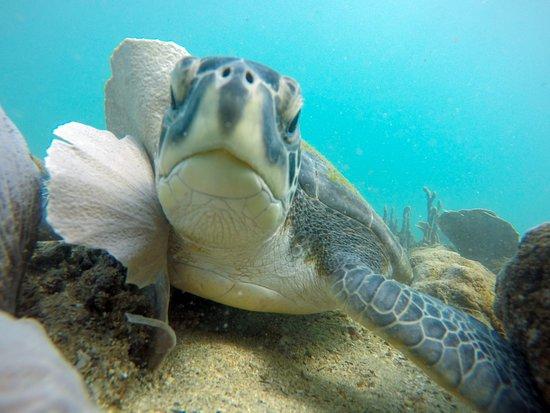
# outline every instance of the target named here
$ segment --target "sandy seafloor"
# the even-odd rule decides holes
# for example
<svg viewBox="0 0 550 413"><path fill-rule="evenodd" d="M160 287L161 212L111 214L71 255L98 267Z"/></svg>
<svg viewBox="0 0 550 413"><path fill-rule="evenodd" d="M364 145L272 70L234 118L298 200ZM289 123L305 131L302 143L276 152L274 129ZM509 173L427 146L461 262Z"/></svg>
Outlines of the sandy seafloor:
<svg viewBox="0 0 550 413"><path fill-rule="evenodd" d="M136 365L142 353L144 332L124 322L124 311L146 311L147 304L136 289L124 286L122 268L111 257L81 248L73 249L50 242L38 246L24 283L19 315L36 317L44 324L50 336L67 358L82 374L94 400L106 411L157 412L403 412L439 412L472 411L468 407L432 382L424 373L383 341L344 315L335 312L305 316L276 315L241 311L182 293L172 295L171 323L178 337L178 344L158 371L151 372Z"/></svg>

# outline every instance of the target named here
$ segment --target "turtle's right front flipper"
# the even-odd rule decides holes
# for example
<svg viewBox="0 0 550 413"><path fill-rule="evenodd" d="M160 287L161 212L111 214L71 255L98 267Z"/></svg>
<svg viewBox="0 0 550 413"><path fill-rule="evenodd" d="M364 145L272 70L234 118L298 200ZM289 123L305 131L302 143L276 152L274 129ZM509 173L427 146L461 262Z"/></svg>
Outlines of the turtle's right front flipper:
<svg viewBox="0 0 550 413"><path fill-rule="evenodd" d="M418 292L407 286L374 273L368 266L349 260L332 273L331 292L343 309L358 321L384 338L409 357L438 383L482 411L497 412L538 412L542 409L533 384L523 362L504 339L496 332L469 315L427 295Z"/></svg>
<svg viewBox="0 0 550 413"><path fill-rule="evenodd" d="M167 270L167 247L169 228L156 195L153 171L148 157L141 145L130 137L118 139L111 133L73 122L59 127L54 133L60 138L54 140L48 151L46 166L49 173L47 219L54 229L67 242L106 250L128 268L126 282L145 288L152 301L155 319L134 315L128 316L131 322L150 326L154 329L149 366L156 367L175 344L175 335L167 322L168 303L170 294Z"/></svg>

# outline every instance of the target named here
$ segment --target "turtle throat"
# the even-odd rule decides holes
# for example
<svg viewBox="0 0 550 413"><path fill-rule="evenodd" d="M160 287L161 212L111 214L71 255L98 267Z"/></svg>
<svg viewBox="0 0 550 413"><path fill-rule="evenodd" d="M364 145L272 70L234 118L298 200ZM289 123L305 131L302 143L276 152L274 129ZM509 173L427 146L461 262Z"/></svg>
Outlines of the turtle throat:
<svg viewBox="0 0 550 413"><path fill-rule="evenodd" d="M261 243L273 235L284 219L284 209L282 203L274 197L263 179L250 165L234 156L226 150L220 149L196 153L176 164L167 176L158 178L157 189L160 202L168 219L178 234L183 238L201 246L219 248L240 247L244 245Z"/></svg>

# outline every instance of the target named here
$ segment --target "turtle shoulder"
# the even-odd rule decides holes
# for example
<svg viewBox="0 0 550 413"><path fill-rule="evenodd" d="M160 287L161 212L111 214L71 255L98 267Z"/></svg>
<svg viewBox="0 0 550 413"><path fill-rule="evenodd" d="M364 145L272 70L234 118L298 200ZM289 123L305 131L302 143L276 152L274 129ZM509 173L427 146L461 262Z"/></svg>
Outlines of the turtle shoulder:
<svg viewBox="0 0 550 413"><path fill-rule="evenodd" d="M381 218L357 190L329 161L307 142L302 141L301 152L301 164L298 182L298 190L294 202L298 204L303 203L308 204L309 208L300 207L304 209L322 211L320 215L309 219L324 220L327 232L339 232L335 234L322 233L318 236L334 240L333 235L340 241L327 248L358 248L364 252L357 251L357 255L363 255L370 261L379 261L379 267L394 278L408 284L412 279L412 270L405 251L400 245Z"/></svg>

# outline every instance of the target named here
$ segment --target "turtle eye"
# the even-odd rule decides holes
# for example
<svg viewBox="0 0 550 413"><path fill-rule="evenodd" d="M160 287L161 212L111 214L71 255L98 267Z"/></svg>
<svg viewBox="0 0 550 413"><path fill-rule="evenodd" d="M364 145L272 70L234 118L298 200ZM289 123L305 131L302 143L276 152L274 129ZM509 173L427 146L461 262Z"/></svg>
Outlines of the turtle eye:
<svg viewBox="0 0 550 413"><path fill-rule="evenodd" d="M184 100L190 89L198 67L200 60L192 57L185 57L177 63L171 74L170 87L170 92L171 108L176 109Z"/></svg>
<svg viewBox="0 0 550 413"><path fill-rule="evenodd" d="M288 125L286 130L285 139L288 143L293 142L297 136L296 132L301 110L300 110Z"/></svg>

